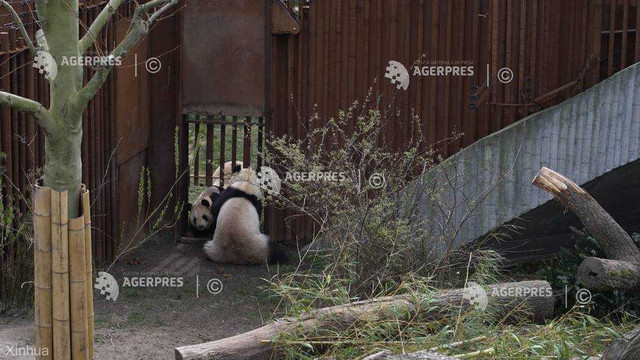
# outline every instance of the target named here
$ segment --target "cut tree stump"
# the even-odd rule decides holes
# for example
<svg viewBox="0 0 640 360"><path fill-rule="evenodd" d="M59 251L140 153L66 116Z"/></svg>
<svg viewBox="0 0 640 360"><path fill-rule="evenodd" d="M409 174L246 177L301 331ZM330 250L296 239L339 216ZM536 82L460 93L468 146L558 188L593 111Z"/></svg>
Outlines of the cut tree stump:
<svg viewBox="0 0 640 360"><path fill-rule="evenodd" d="M614 219L583 189L566 177L543 166L533 180L532 184L552 194L576 214L589 233L599 242L608 258L587 257L581 264L578 270L578 281L587 288L597 290L630 289L640 284L640 252L630 237Z"/></svg>
<svg viewBox="0 0 640 360"><path fill-rule="evenodd" d="M452 306L472 307L469 301L463 298L466 289L451 289L439 291L426 297L422 305L413 295L403 295L384 297L342 305L319 309L305 316L281 319L267 324L257 329L231 337L206 343L175 348L175 358L180 360L207 359L270 359L274 350L274 346L278 346L277 337L284 334L302 337L316 331L329 330L333 331L345 329L358 321L365 321L403 318L416 316L424 320L436 320L449 315ZM535 280L511 283L503 283L491 285L486 288L488 304L506 304L503 308L505 315L517 306L525 307L537 322L552 317L554 302L551 286L545 281Z"/></svg>

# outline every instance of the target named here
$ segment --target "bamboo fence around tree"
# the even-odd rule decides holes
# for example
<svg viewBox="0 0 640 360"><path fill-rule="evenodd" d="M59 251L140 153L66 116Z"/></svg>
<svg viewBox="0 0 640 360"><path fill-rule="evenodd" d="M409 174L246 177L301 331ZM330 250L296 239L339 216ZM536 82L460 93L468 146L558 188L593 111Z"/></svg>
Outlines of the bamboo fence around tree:
<svg viewBox="0 0 640 360"><path fill-rule="evenodd" d="M35 314L37 359L45 359L62 360L66 359L85 360L94 358L94 328L92 259L90 207L89 193L83 185L81 199L82 216L74 219L68 219L67 200L68 192L58 192L48 187L36 186L34 193L34 234Z"/></svg>

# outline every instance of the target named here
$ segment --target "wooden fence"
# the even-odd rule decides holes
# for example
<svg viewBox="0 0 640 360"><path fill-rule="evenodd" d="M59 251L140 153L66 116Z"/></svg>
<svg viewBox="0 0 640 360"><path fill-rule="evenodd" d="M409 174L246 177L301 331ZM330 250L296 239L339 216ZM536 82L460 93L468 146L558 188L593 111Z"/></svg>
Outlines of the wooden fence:
<svg viewBox="0 0 640 360"><path fill-rule="evenodd" d="M304 136L306 123L316 110L320 118L311 126L321 126L340 109L346 109L355 100L363 100L369 88L382 97L383 106L395 97L395 109L401 111L380 138L380 143L400 150L409 136L409 122L412 110L420 117L424 136L429 145L440 144L456 132L465 134L439 149L438 154L447 157L482 137L499 130L530 114L559 103L640 59L640 38L636 34L640 18L640 8L635 0L528 0L524 1L506 0L324 0L314 1L298 10L302 30L296 35L274 35L272 43L271 132L276 135ZM383 76L389 60L401 62L412 72L410 65L419 60L436 65L459 63L474 65L474 76L411 76L407 91L397 89ZM273 212L269 226L274 239L289 241L311 237L313 223L299 219L285 227L285 218L295 214L279 210ZM498 81L498 71L505 67L511 69L514 78L506 84Z"/></svg>

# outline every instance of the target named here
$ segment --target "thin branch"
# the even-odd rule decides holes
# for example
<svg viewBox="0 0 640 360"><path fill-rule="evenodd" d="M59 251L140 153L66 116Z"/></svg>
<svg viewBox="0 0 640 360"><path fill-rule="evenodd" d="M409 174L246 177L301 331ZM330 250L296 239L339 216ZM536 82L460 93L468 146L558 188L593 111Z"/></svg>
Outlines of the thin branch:
<svg viewBox="0 0 640 360"><path fill-rule="evenodd" d="M35 55L36 51L36 48L33 43L29 36L23 23L20 17L12 6L8 4L5 0L0 0L0 5L7 9L10 13L14 21L18 27L24 39L32 53Z"/></svg>
<svg viewBox="0 0 640 360"><path fill-rule="evenodd" d="M110 0L105 6L102 10L98 16L93 22L87 32L82 38L79 43L79 50L81 54L84 54L92 45L102 29L108 23L111 18L116 12L124 0Z"/></svg>
<svg viewBox="0 0 640 360"><path fill-rule="evenodd" d="M168 4L164 6L150 16L147 22L151 25L152 24L165 12L172 6L174 5L172 0L172 4ZM174 2L177 3L177 0Z"/></svg>
<svg viewBox="0 0 640 360"><path fill-rule="evenodd" d="M5 106L24 112L33 116L37 119L41 127L49 134L53 124L53 120L49 115L49 113L39 102L5 92L0 91L0 105Z"/></svg>
<svg viewBox="0 0 640 360"><path fill-rule="evenodd" d="M113 50L109 56L113 58L123 57L127 55L143 36L147 34L154 20L168 9L178 3L178 0L153 0L137 7L134 15L131 27L122 42ZM89 101L99 90L106 80L111 70L112 66L106 66L98 70L86 85L82 88L78 94L79 105L84 108ZM150 16L149 20L144 20L142 16L146 15L153 9L161 4L165 5Z"/></svg>

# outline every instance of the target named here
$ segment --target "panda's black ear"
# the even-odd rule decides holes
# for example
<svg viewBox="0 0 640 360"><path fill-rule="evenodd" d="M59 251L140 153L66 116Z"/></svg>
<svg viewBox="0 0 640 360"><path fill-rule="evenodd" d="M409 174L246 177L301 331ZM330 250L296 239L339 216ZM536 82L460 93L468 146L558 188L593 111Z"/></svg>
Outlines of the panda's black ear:
<svg viewBox="0 0 640 360"><path fill-rule="evenodd" d="M236 173L240 171L242 169L241 165L234 165L232 168L232 173Z"/></svg>
<svg viewBox="0 0 640 360"><path fill-rule="evenodd" d="M211 203L209 199L205 198L201 200L201 204L206 207L209 208L211 207Z"/></svg>
<svg viewBox="0 0 640 360"><path fill-rule="evenodd" d="M189 213L192 209L192 205L191 203L187 203L186 208L188 212L189 210Z"/></svg>

